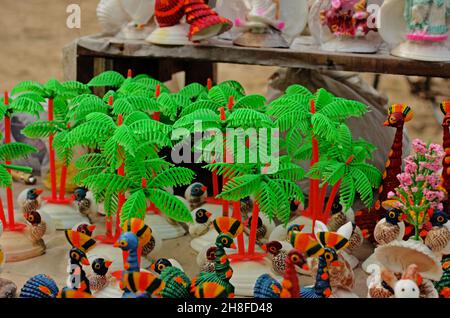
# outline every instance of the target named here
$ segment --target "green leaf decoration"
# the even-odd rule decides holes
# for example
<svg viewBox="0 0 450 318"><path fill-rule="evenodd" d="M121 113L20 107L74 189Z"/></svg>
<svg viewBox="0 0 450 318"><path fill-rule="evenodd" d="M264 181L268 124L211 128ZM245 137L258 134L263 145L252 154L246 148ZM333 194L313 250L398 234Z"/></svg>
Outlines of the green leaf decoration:
<svg viewBox="0 0 450 318"><path fill-rule="evenodd" d="M261 95L254 94L252 95L247 95L241 98L237 101L233 107L233 109L239 109L243 108L252 109L260 111L265 111L267 101L265 97Z"/></svg>
<svg viewBox="0 0 450 318"><path fill-rule="evenodd" d="M208 92L207 91L207 89L203 86L197 83L191 83L180 90L178 93L179 94L188 98L192 100L197 99L200 94Z"/></svg>
<svg viewBox="0 0 450 318"><path fill-rule="evenodd" d="M242 176L242 175L251 173L253 165L251 165L239 164L239 165L227 163L211 163L213 164L208 164L203 167L204 168L212 172L215 172L217 175L222 176L228 179L231 179L237 176Z"/></svg>
<svg viewBox="0 0 450 318"><path fill-rule="evenodd" d="M72 146L71 148L69 145L68 140L68 131L62 131L55 136L53 142L54 147L57 158L64 161L66 165L69 165L72 160L73 156Z"/></svg>
<svg viewBox="0 0 450 318"><path fill-rule="evenodd" d="M291 96L283 96L271 102L268 107L267 114L272 117L279 118L284 115L294 112L298 112L309 113L310 111L309 103L309 99L301 95L293 95Z"/></svg>
<svg viewBox="0 0 450 318"><path fill-rule="evenodd" d="M8 144L4 144L0 146L0 160L3 161L9 161L19 159L26 158L33 153L37 152L37 149L33 146L27 144L16 142L12 142Z"/></svg>
<svg viewBox="0 0 450 318"><path fill-rule="evenodd" d="M280 163L278 171L273 174L273 177L279 179L284 179L292 181L298 181L304 178L305 174L305 172L303 168L298 165L297 165L293 163L290 162L286 163Z"/></svg>
<svg viewBox="0 0 450 318"><path fill-rule="evenodd" d="M380 186L382 179L382 175L380 171L374 166L370 164L366 163L354 163L353 165L352 163L352 168L360 171L367 177L368 181L372 187L373 188L378 189Z"/></svg>
<svg viewBox="0 0 450 318"><path fill-rule="evenodd" d="M295 128L299 128L302 132L308 133L310 130L310 125L308 125L312 116L308 113L301 112L295 111L297 112L293 112L287 113L281 116L275 121L275 125L278 126L281 132L289 131Z"/></svg>
<svg viewBox="0 0 450 318"><path fill-rule="evenodd" d="M129 126L136 122L142 121L151 120L151 119L148 114L140 111L136 111L134 112L133 112L127 116L126 116L124 121L123 124Z"/></svg>
<svg viewBox="0 0 450 318"><path fill-rule="evenodd" d="M69 138L69 143L71 147L76 145L89 147L94 148L98 148L113 134L112 128L104 125L100 125L98 121L90 121L73 128L70 133Z"/></svg>
<svg viewBox="0 0 450 318"><path fill-rule="evenodd" d="M196 174L191 170L187 168L181 167L174 167L167 170L161 172L155 177L151 181L148 186L151 188L156 187L160 188L169 187L175 187L180 186L187 185L191 184Z"/></svg>
<svg viewBox="0 0 450 318"><path fill-rule="evenodd" d="M294 201L305 202L303 193L297 184L291 181L283 179L275 179L271 181L273 181L281 186L289 201Z"/></svg>
<svg viewBox="0 0 450 318"><path fill-rule="evenodd" d="M103 87L107 86L117 88L121 86L124 82L126 78L119 73L114 71L106 71L94 77L87 85L90 87Z"/></svg>
<svg viewBox="0 0 450 318"><path fill-rule="evenodd" d="M89 113L86 117L86 121L89 122L97 122L94 124L104 125L112 129L114 129L116 126L113 119L108 115L104 113L96 112L91 112L93 113Z"/></svg>
<svg viewBox="0 0 450 318"><path fill-rule="evenodd" d="M160 92L163 93L170 93L170 91L169 89L164 83L152 78L148 76L144 77L140 77L142 78L135 77L133 80L138 83L147 87L145 88L154 92L155 92L157 84L158 85L160 85Z"/></svg>
<svg viewBox="0 0 450 318"><path fill-rule="evenodd" d="M169 93L161 93L157 101L160 107L161 112L172 120L175 120L176 116L178 112L178 104L177 102L173 96L168 94Z"/></svg>
<svg viewBox="0 0 450 318"><path fill-rule="evenodd" d="M66 127L64 124L54 121L48 122L50 121L36 121L36 122L29 124L20 132L29 138L48 138L51 134L55 134L66 129Z"/></svg>
<svg viewBox="0 0 450 318"><path fill-rule="evenodd" d="M63 94L64 92L64 88L62 84L58 81L54 79L50 79L50 80L46 82L43 86L47 96L45 97L52 98L53 98L60 94Z"/></svg>
<svg viewBox="0 0 450 318"><path fill-rule="evenodd" d="M320 113L317 113L312 116L311 121L311 122L313 126L313 131L315 135L326 140L326 141L333 142L337 137L336 125L329 119L325 116Z"/></svg>
<svg viewBox="0 0 450 318"><path fill-rule="evenodd" d="M44 110L43 106L39 103L27 97L21 97L14 99L11 103L10 108L16 113L27 113L35 116L38 117L40 112L44 112Z"/></svg>
<svg viewBox="0 0 450 318"><path fill-rule="evenodd" d="M340 154L342 159L340 160L345 161L346 161L348 157L352 154L353 147L352 146L352 137L351 132L348 126L344 124L341 124L338 129L338 141L336 145L335 144L336 149Z"/></svg>
<svg viewBox="0 0 450 318"><path fill-rule="evenodd" d="M182 109L182 111L180 115L182 117L192 113L198 110L206 109L210 110L215 113L219 113L219 108L223 106L211 100L201 100L191 104L187 107Z"/></svg>
<svg viewBox="0 0 450 318"><path fill-rule="evenodd" d="M145 194L143 190L139 190L130 195L124 204L121 211L120 220L121 224L130 219L133 218L145 219L146 213L146 198Z"/></svg>
<svg viewBox="0 0 450 318"><path fill-rule="evenodd" d="M344 208L345 210L350 209L355 199L356 188L353 179L354 178L350 175L345 175L340 186L340 203Z"/></svg>
<svg viewBox="0 0 450 318"><path fill-rule="evenodd" d="M285 92L286 95L295 95L297 94L305 96L309 99L313 98L313 96L312 92L303 86L296 84L295 84L288 87Z"/></svg>
<svg viewBox="0 0 450 318"><path fill-rule="evenodd" d="M159 106L156 100L143 97L139 96L126 96L121 98L120 98L115 101L113 107L113 113L117 115L120 114L127 115L132 113L136 111L149 112L154 112L159 111Z"/></svg>
<svg viewBox="0 0 450 318"><path fill-rule="evenodd" d="M91 92L90 88L87 85L77 81L67 81L63 83L62 84L63 88L67 90L71 90L72 91L77 92L77 95L84 94L90 94Z"/></svg>
<svg viewBox="0 0 450 318"><path fill-rule="evenodd" d="M260 187L255 196L255 200L259 203L260 212L267 216L272 221L277 212L279 200L282 201L288 199L284 196L279 198L276 196L281 194L280 188L276 184L273 188L264 182ZM279 215L282 217L285 213L285 211L280 211ZM283 210L283 205L280 209Z"/></svg>
<svg viewBox="0 0 450 318"><path fill-rule="evenodd" d="M220 85L214 87L210 90L208 94L210 99L215 102L225 107L228 105L230 96L233 96L234 100L237 100L241 98L242 94L239 93L239 92L232 88L226 85Z"/></svg>
<svg viewBox="0 0 450 318"><path fill-rule="evenodd" d="M129 188L133 186L133 183L126 178L122 176L116 174L110 173L103 173L105 174L93 175L89 176L84 180L83 184L94 193L99 193L104 191L112 193L126 192Z"/></svg>
<svg viewBox="0 0 450 318"><path fill-rule="evenodd" d="M134 155L135 150L138 148L138 144L136 139L132 131L128 126L123 125L119 127L118 127L112 137L113 142L114 141L124 149L128 153L132 155Z"/></svg>
<svg viewBox="0 0 450 318"><path fill-rule="evenodd" d="M315 104L316 112L318 112L327 105L333 102L335 98L335 96L324 89L322 88L320 88L316 93L314 98Z"/></svg>
<svg viewBox="0 0 450 318"><path fill-rule="evenodd" d="M265 201L262 205L260 202L260 208L263 213L268 216L271 221L274 215L285 224L289 223L290 213L291 215L290 206L290 201L288 197L281 184L273 180L269 180L267 184L263 189L266 191L269 191L269 195L266 197L270 198L270 202L266 206ZM257 196L255 197L260 198L264 196ZM273 203L276 202L274 207Z"/></svg>
<svg viewBox="0 0 450 318"><path fill-rule="evenodd" d="M71 101L71 105L72 107L69 112L68 115L71 120L82 120L86 118L86 116L92 113L102 113L107 114L111 108L106 104L104 103L102 99L94 95L83 95Z"/></svg>
<svg viewBox="0 0 450 318"><path fill-rule="evenodd" d="M107 164L107 162L103 154L99 153L86 153L88 154L84 154L78 158L75 162L75 167L80 170L97 167L101 167L106 168Z"/></svg>
<svg viewBox="0 0 450 318"><path fill-rule="evenodd" d="M356 190L359 194L362 202L368 207L372 206L373 200L373 193L372 189L371 184L367 177L361 170L357 169L350 169L350 175L353 177L354 183ZM352 204L353 206L353 201Z"/></svg>
<svg viewBox="0 0 450 318"><path fill-rule="evenodd" d="M220 115L216 112L212 111L208 109L200 109L198 110L193 112L187 115L182 117L174 123L173 128L188 127L194 125L195 122L200 122L203 124L210 122L217 124L218 128L220 125Z"/></svg>
<svg viewBox="0 0 450 318"><path fill-rule="evenodd" d="M271 128L275 126L274 124L267 115L251 109L238 109L230 114L227 120L228 126L234 128L244 128L242 129L251 128Z"/></svg>
<svg viewBox="0 0 450 318"><path fill-rule="evenodd" d="M176 221L183 222L193 222L193 220L190 212L186 205L176 197L169 193L165 191L158 189L147 189L148 197L153 204L162 212L167 216L172 219Z"/></svg>
<svg viewBox="0 0 450 318"><path fill-rule="evenodd" d="M237 201L241 199L249 196L255 193L260 189L261 185L261 176L257 175L251 175L250 174L246 175L238 176L230 180L225 184L221 193L216 197L231 201Z"/></svg>
<svg viewBox="0 0 450 318"><path fill-rule="evenodd" d="M160 133L168 135L172 130L171 126L152 119L146 119L144 120L139 120L134 122L129 125L132 130L137 134L141 136L141 139L151 139L150 137L156 132L160 132Z"/></svg>
<svg viewBox="0 0 450 318"><path fill-rule="evenodd" d="M12 184L12 178L10 174L5 168L3 165L0 165L0 187L2 188L6 188L11 186Z"/></svg>
<svg viewBox="0 0 450 318"><path fill-rule="evenodd" d="M238 82L234 80L228 80L220 83L218 86L221 87L225 86L231 88L241 95L245 95L245 90L243 86Z"/></svg>
<svg viewBox="0 0 450 318"><path fill-rule="evenodd" d="M41 96L45 96L46 94L45 90L41 84L35 81L23 81L16 85L11 91L11 95L16 95L20 93L31 92L37 94Z"/></svg>
<svg viewBox="0 0 450 318"><path fill-rule="evenodd" d="M118 197L118 193L108 192L104 192L106 193L99 194L98 197L94 195L94 198L99 202L103 201L103 208L105 212L106 216L110 217L116 214L118 209L118 201L119 201Z"/></svg>
<svg viewBox="0 0 450 318"><path fill-rule="evenodd" d="M335 99L334 101L324 106L319 112L320 113L335 121L343 121L351 117L360 117L368 111L368 107L362 103L355 101L348 100L344 99Z"/></svg>

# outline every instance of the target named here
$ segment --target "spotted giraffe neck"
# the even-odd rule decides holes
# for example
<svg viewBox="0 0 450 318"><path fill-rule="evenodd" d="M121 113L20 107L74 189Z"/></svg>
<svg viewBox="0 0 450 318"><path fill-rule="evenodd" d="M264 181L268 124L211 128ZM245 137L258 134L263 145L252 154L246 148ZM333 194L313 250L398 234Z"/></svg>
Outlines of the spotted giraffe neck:
<svg viewBox="0 0 450 318"><path fill-rule="evenodd" d="M442 179L442 185L445 190L449 193L450 193L450 134L449 127L444 127L443 140L443 147L445 151L445 156L443 160ZM449 214L450 206L450 196L448 196L448 198L446 202L445 201L446 206L445 209L447 214Z"/></svg>
<svg viewBox="0 0 450 318"><path fill-rule="evenodd" d="M232 268L230 266L230 262L224 249L222 246L216 245L217 246L215 261L215 272L217 276L224 280L228 281L231 279L233 272Z"/></svg>
<svg viewBox="0 0 450 318"><path fill-rule="evenodd" d="M388 199L388 193L395 190L400 184L396 176L402 172L402 158L403 136L403 125L397 126L397 128L394 140L386 164L381 185L379 189L379 194L378 199L375 205L375 209L378 215L381 215L385 213L385 209L380 204Z"/></svg>
<svg viewBox="0 0 450 318"><path fill-rule="evenodd" d="M314 290L316 294L317 295L324 298L328 298L330 296L331 292L331 287L329 275L328 266L327 264L324 256L320 256L318 260L319 260L317 273L316 276L316 282L314 286Z"/></svg>
<svg viewBox="0 0 450 318"><path fill-rule="evenodd" d="M285 273L283 277L282 285L281 298L298 298L300 294L300 288L297 273L295 269L295 266L289 258L288 256L286 259L286 268Z"/></svg>

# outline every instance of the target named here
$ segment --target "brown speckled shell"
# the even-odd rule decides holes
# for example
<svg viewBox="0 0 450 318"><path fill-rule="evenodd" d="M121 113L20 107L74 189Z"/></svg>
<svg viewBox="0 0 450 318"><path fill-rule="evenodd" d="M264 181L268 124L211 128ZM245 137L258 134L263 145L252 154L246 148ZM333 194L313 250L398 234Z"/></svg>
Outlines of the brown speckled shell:
<svg viewBox="0 0 450 318"><path fill-rule="evenodd" d="M426 245L434 252L438 252L440 251L449 244L450 240L450 231L445 227L443 227L437 228L436 227L429 231L425 239L425 245Z"/></svg>
<svg viewBox="0 0 450 318"><path fill-rule="evenodd" d="M46 223L42 221L39 225L34 226L30 226L30 237L31 241L35 244L41 244L42 238L45 234L47 227Z"/></svg>
<svg viewBox="0 0 450 318"><path fill-rule="evenodd" d="M24 204L21 209L23 214L25 214L36 211L40 208L40 204L38 200L26 200Z"/></svg>
<svg viewBox="0 0 450 318"><path fill-rule="evenodd" d="M340 212L331 216L331 217L327 225L328 229L332 232L336 232L340 227L347 223L347 219L346 215L342 212Z"/></svg>
<svg viewBox="0 0 450 318"><path fill-rule="evenodd" d="M200 272L214 272L215 270L215 265L214 261L206 261L200 266L201 270Z"/></svg>
<svg viewBox="0 0 450 318"><path fill-rule="evenodd" d="M395 295L389 291L381 286L376 286L369 289L369 296L372 298L391 298Z"/></svg>
<svg viewBox="0 0 450 318"><path fill-rule="evenodd" d="M98 291L104 288L109 284L109 280L107 276L102 276L94 274L93 275L89 275L88 278L90 286L90 289L93 291Z"/></svg>
<svg viewBox="0 0 450 318"><path fill-rule="evenodd" d="M156 243L156 242L153 236L152 236L150 240L147 244L143 246L142 251L142 256L146 257L147 256L154 250Z"/></svg>
<svg viewBox="0 0 450 318"><path fill-rule="evenodd" d="M349 254L351 254L362 245L364 239L361 231L359 227L356 227L350 239L349 244L346 250Z"/></svg>
<svg viewBox="0 0 450 318"><path fill-rule="evenodd" d="M285 274L286 266L286 262L287 252L283 250L280 250L278 254L272 257L272 264L273 270L277 273L281 275L283 275Z"/></svg>
<svg viewBox="0 0 450 318"><path fill-rule="evenodd" d="M427 279L424 279L422 285L421 284L419 288L420 290L420 298L439 298L438 292L431 281Z"/></svg>
<svg viewBox="0 0 450 318"><path fill-rule="evenodd" d="M378 222L374 230L374 235L375 239L380 245L384 245L389 243L393 241L398 237L400 233L400 229L399 226L390 224L391 223L383 222Z"/></svg>
<svg viewBox="0 0 450 318"><path fill-rule="evenodd" d="M333 266L329 268L330 282L332 288L341 288L349 290L353 289L355 285L355 276L350 264L346 261L342 255L339 255L338 260L343 265L337 266ZM317 273L318 265L318 261L316 257L312 263L312 276L315 277Z"/></svg>

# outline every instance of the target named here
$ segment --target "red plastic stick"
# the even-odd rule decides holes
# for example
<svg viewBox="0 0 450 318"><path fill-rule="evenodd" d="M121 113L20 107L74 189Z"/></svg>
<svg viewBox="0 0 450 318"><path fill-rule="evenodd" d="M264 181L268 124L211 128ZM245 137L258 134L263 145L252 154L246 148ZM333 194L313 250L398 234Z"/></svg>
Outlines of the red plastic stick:
<svg viewBox="0 0 450 318"><path fill-rule="evenodd" d="M248 250L248 254L252 255L255 251L256 238L256 234L258 222L259 209L258 204L254 202L252 210L252 221L251 223Z"/></svg>
<svg viewBox="0 0 450 318"><path fill-rule="evenodd" d="M123 205L125 201L125 196L123 192L120 192L118 196L118 209L116 215L116 237L120 237L119 236L121 232L120 223L120 213ZM118 175L124 176L125 174L124 167L124 163L122 163L118 170ZM123 117L120 113L118 116L118 126L121 126L123 123Z"/></svg>
<svg viewBox="0 0 450 318"><path fill-rule="evenodd" d="M234 98L233 96L229 96L228 107L229 111L232 111L232 109L234 105Z"/></svg>
<svg viewBox="0 0 450 318"><path fill-rule="evenodd" d="M61 200L65 200L66 183L67 175L67 166L65 160L64 161L62 164L61 174L60 179L60 190L59 199ZM68 123L67 126L68 129L70 129L70 123Z"/></svg>
<svg viewBox="0 0 450 318"><path fill-rule="evenodd" d="M223 215L224 217L228 217L229 215L229 201L225 200L222 201ZM223 177L223 186L228 182L228 178Z"/></svg>
<svg viewBox="0 0 450 318"><path fill-rule="evenodd" d="M52 200L57 200L56 179L55 153L53 146L53 141L54 137L53 134L50 134L49 139L49 151L50 169L51 187L52 197L51 195ZM48 103L48 121L53 121L54 119L53 108L53 98L49 98Z"/></svg>
<svg viewBox="0 0 450 318"><path fill-rule="evenodd" d="M212 86L213 86L211 78L208 78L207 83L208 92L210 89L211 91Z"/></svg>
<svg viewBox="0 0 450 318"><path fill-rule="evenodd" d="M155 97L158 98L159 98L159 97L161 93L161 85L159 84L158 83L155 89ZM160 112L154 112L152 116L152 117L155 121L159 121L160 119Z"/></svg>
<svg viewBox="0 0 450 318"><path fill-rule="evenodd" d="M128 69L127 76L127 78L132 78L133 77L133 73L131 69Z"/></svg>
<svg viewBox="0 0 450 318"><path fill-rule="evenodd" d="M0 198L0 220L4 226L5 228L7 225L5 217L5 214L3 206L3 203L1 197Z"/></svg>

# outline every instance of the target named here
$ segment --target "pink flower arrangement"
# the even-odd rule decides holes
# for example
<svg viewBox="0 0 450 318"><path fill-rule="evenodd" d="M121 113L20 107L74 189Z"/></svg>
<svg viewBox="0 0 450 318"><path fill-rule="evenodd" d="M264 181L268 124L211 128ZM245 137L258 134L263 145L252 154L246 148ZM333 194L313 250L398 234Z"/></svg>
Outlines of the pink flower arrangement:
<svg viewBox="0 0 450 318"><path fill-rule="evenodd" d="M427 214L429 209L442 209L442 202L445 198L445 194L440 186L441 180L439 171L442 167L442 161L445 155L443 148L437 144L427 144L416 138L412 143L412 154L405 159L405 165L404 172L397 175L400 185L395 189L395 193L393 192L388 193L388 198L395 201L394 206L402 210L407 216L407 221L415 226L415 239L419 240L419 230L428 218Z"/></svg>

